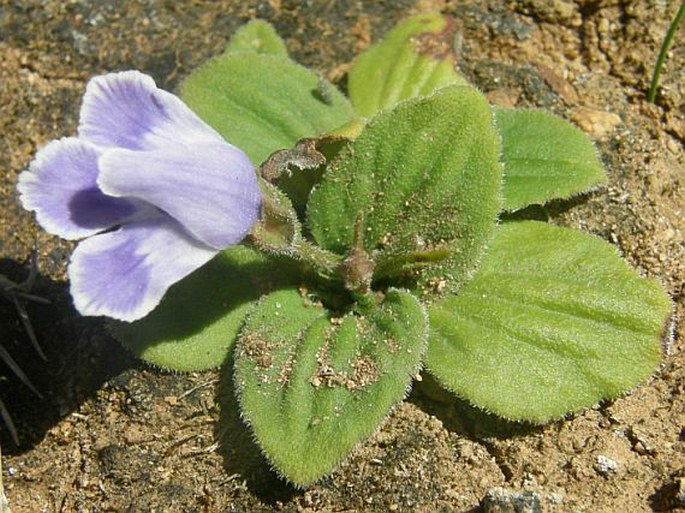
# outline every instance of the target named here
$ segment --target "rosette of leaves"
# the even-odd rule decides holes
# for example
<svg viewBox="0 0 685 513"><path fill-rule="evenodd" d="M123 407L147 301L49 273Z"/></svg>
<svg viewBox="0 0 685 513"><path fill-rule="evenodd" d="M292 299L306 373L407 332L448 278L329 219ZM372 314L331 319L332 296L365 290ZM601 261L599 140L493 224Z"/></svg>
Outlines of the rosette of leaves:
<svg viewBox="0 0 685 513"><path fill-rule="evenodd" d="M185 371L224 365L223 372L233 374L242 415L274 469L291 482L305 486L330 472L362 441L378 428L424 366L444 387L481 408L510 419L544 422L617 396L648 377L659 363L661 339L673 305L659 283L628 268L611 245L593 236L535 221L515 220L501 214L581 193L606 182L605 173L590 140L566 121L537 110L494 109L459 73L453 47L455 23L441 15L422 15L403 22L358 58L349 72L349 99L319 75L292 62L273 28L259 20L242 27L223 54L189 76L181 87L181 97L226 138L246 151L260 166L265 200L262 221L253 232L249 247L232 248L173 288L157 310L143 320L114 328L120 339L143 358L161 366Z"/></svg>

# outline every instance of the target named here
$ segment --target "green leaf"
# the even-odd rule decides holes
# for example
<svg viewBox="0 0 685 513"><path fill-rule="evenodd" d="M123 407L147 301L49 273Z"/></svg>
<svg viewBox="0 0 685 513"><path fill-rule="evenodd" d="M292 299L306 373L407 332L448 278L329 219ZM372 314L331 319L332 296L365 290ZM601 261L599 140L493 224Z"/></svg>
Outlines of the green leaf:
<svg viewBox="0 0 685 513"><path fill-rule="evenodd" d="M358 57L349 73L348 83L349 95L357 113L361 116L371 118L380 110L390 108L400 101L420 96L428 96L439 88L451 85L467 85L466 80L456 71L456 57L454 51L454 44L456 25L452 18L438 14L423 14L408 19L388 32L382 41L374 45Z"/></svg>
<svg viewBox="0 0 685 513"><path fill-rule="evenodd" d="M229 52L208 62L185 79L180 88L180 96L202 119L215 129L228 141L246 152L254 164L260 164L275 150L292 147L299 139L324 134L352 120L355 116L350 103L334 86L315 73L281 56L268 55L255 52Z"/></svg>
<svg viewBox="0 0 685 513"><path fill-rule="evenodd" d="M308 206L308 223L314 237L324 248L343 254L351 250L354 240L354 223L358 212L363 214L364 246L366 251L376 255L376 279L413 272L421 287L433 287L428 283L447 282L447 288L455 290L472 273L495 226L495 219L500 209L501 169L499 162L499 139L493 127L490 107L482 95L472 87L452 86L440 90L430 97L412 99L378 115L326 171L319 186L312 192Z"/></svg>
<svg viewBox="0 0 685 513"><path fill-rule="evenodd" d="M582 131L563 119L539 110L509 109L496 108L495 113L496 121L502 137L502 159L505 171L504 188L504 209L509 210L516 210L532 204L543 204L549 200L565 198L581 193L606 182L606 174L592 142Z"/></svg>
<svg viewBox="0 0 685 513"><path fill-rule="evenodd" d="M413 377L418 372L427 336L427 322L424 309L416 299L406 292L391 289L374 311L363 316L352 314L334 317L319 304L313 304L296 291L282 290L265 297L251 313L241 334L235 357L235 381L243 417L253 430L257 441L275 468L290 481L300 485L308 484L330 472L348 455L355 445L373 433L395 404L405 397Z"/></svg>
<svg viewBox="0 0 685 513"><path fill-rule="evenodd" d="M430 307L431 332L426 366L445 387L478 406L504 417L542 422L617 396L648 377L655 369L660 359L660 343L673 307L670 299L656 280L642 278L618 256L615 248L600 239L569 229L532 221L507 223L500 227L476 276L458 293Z"/></svg>
<svg viewBox="0 0 685 513"><path fill-rule="evenodd" d="M226 49L226 53L231 53L247 51L287 58L288 54L284 41L277 33L272 25L263 20L255 19L240 27L231 38Z"/></svg>
<svg viewBox="0 0 685 513"><path fill-rule="evenodd" d="M221 253L207 264L171 288L157 308L146 317L133 323L113 322L111 326L115 337L142 359L164 368L185 371L201 370L220 366L232 349L247 312L254 302L264 294L281 287L296 285L298 279L297 270L287 263L270 259L255 251L242 246L236 246Z"/></svg>

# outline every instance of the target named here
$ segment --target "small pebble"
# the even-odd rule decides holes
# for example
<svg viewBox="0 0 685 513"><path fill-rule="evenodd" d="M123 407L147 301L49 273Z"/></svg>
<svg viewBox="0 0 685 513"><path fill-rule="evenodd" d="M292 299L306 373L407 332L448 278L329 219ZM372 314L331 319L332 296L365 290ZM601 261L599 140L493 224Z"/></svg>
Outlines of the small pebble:
<svg viewBox="0 0 685 513"><path fill-rule="evenodd" d="M558 505L562 503L563 501L563 494L559 493L550 493L547 497L548 502L552 504Z"/></svg>
<svg viewBox="0 0 685 513"><path fill-rule="evenodd" d="M620 117L615 113L584 107L577 107L571 114L572 120L584 131L598 139L603 139L610 135L622 121Z"/></svg>
<svg viewBox="0 0 685 513"><path fill-rule="evenodd" d="M604 455L598 455L594 466L595 470L601 475L608 475L616 472L619 466L619 463L612 459Z"/></svg>
<svg viewBox="0 0 685 513"><path fill-rule="evenodd" d="M530 490L521 490L502 488L497 487L487 491L481 502L481 505L483 513L542 513L540 495L538 492Z"/></svg>

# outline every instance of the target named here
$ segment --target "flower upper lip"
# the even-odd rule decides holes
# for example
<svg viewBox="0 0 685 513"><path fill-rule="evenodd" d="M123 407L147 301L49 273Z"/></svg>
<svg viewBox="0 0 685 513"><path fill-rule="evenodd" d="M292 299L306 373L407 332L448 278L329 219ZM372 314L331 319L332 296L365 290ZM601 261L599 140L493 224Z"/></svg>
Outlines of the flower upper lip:
<svg viewBox="0 0 685 513"><path fill-rule="evenodd" d="M105 315L130 322L143 317L157 305L169 287L211 259L217 252L241 241L260 216L261 194L253 165L241 150L227 142L174 95L157 88L152 78L137 71L127 71L95 77L88 83L80 115L78 135L51 142L39 151L27 170L20 175L18 185L24 207L35 212L37 220L47 231L68 239L83 239L72 255L69 267L72 294L76 308L84 315Z"/></svg>

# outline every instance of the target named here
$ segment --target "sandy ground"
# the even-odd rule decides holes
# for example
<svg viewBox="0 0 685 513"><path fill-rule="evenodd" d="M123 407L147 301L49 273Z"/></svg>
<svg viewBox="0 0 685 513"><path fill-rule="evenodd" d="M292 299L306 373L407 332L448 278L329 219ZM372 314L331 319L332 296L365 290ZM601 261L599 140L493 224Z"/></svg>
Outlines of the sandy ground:
<svg viewBox="0 0 685 513"><path fill-rule="evenodd" d="M366 441L341 468L306 491L287 486L270 471L237 416L228 385L216 371L181 376L152 369L132 358L108 335L102 320L80 318L71 307L64 275L70 246L43 233L18 205L14 188L17 175L46 141L74 133L80 99L87 79L97 73L134 68L153 75L160 85L172 91L182 77L207 58L220 52L235 29L251 17L267 18L279 29L295 59L340 82L353 57L407 14L433 9L455 14L463 36L460 67L497 105L539 106L572 120L595 139L610 176L608 187L590 196L527 210L525 214L597 234L616 245L642 273L660 278L674 299L678 317L683 319L685 268L684 225L685 37L681 26L668 60L656 106L644 100L659 45L679 4L676 0L605 1L529 0L505 3L493 0L450 2L425 0L388 2L283 0L203 2L129 1L1 1L0 6L0 188L0 272L19 282L26 274L25 262L33 246L38 248L41 274L35 292L52 300L49 306L29 305L29 311L49 362L43 362L32 349L11 304L2 302L1 339L45 397L36 398L3 366L0 395L13 414L22 440L18 448L2 430L3 474L6 494L14 512L93 511L300 511L307 512L398 511L477 511L486 491L499 487L536 492L543 512L669 511L685 488L685 362L682 324L678 324L661 366L653 378L620 399L544 427L512 424L487 416L437 389L427 376L370 441Z"/></svg>

